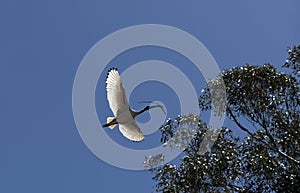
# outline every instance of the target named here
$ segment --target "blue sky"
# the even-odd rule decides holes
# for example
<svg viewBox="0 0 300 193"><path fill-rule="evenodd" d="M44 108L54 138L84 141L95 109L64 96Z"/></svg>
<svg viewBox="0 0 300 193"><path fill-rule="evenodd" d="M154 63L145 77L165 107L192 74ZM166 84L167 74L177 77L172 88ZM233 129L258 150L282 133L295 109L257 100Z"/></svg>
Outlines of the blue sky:
<svg viewBox="0 0 300 193"><path fill-rule="evenodd" d="M161 1L71 1L5 0L0 2L0 32L1 96L0 175L0 192L10 193L29 192L88 192L92 193L101 192L152 192L154 184L148 171L130 171L114 167L97 158L85 145L77 131L72 112L72 87L76 71L83 57L94 44L107 35L122 28L139 24L155 23L173 26L188 32L200 40L214 57L222 70L247 63L258 65L269 62L280 68L287 55L286 48L300 43L299 9L300 5L296 0L278 1L254 1L243 3L237 0L224 2L220 1L201 2L196 0L188 1L167 0ZM147 59L161 59L176 64L180 69L185 60L161 50L143 48L144 50L131 50L110 63L107 68L117 65L121 72L133 63ZM98 118L102 121L111 114L102 91L106 72L100 78L96 93L100 95L96 103L98 112L106 112ZM134 102L148 95L140 87L129 101L137 108L142 108ZM115 130L110 136L127 146L134 147ZM192 79L202 81L191 69L186 71ZM154 92L158 85L152 84L148 92ZM179 110L171 102L170 112ZM146 120L150 116L146 114L140 120ZM151 145L152 141L148 141L146 145ZM99 109L104 102L104 109ZM169 101L176 100L176 96ZM124 61L124 65L118 64Z"/></svg>

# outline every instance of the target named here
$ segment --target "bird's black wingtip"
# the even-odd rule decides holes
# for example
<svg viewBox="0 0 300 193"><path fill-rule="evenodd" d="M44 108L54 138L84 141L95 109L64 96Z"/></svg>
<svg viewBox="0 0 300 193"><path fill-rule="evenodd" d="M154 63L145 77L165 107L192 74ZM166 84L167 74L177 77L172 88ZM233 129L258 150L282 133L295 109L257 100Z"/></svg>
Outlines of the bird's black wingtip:
<svg viewBox="0 0 300 193"><path fill-rule="evenodd" d="M113 67L109 69L108 72L108 73L113 70L119 71L118 70L116 67Z"/></svg>
<svg viewBox="0 0 300 193"><path fill-rule="evenodd" d="M114 70L118 71L119 70L115 67L113 67L109 69L107 74L106 79L108 78L109 74L112 70Z"/></svg>

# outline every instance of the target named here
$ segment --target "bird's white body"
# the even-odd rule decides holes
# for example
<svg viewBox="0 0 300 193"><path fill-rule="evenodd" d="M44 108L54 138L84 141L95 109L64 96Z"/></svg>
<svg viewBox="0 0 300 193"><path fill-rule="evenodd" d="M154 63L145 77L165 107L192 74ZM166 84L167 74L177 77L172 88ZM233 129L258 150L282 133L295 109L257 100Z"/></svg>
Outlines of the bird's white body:
<svg viewBox="0 0 300 193"><path fill-rule="evenodd" d="M134 120L130 112L131 111L126 108L121 109L119 112L118 112L116 116L116 120L119 124L123 124L128 122L132 120Z"/></svg>

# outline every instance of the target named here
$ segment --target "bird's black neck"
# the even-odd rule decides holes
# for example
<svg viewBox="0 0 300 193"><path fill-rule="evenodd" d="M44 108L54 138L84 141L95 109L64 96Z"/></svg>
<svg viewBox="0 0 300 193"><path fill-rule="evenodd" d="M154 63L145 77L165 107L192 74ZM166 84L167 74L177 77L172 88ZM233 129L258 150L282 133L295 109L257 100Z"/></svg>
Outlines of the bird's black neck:
<svg viewBox="0 0 300 193"><path fill-rule="evenodd" d="M160 107L161 109L161 106L159 105L155 105L153 106L147 106L143 109L137 112L132 111L132 116L135 117L138 115L143 113L144 112L153 108Z"/></svg>
<svg viewBox="0 0 300 193"><path fill-rule="evenodd" d="M146 106L145 108L138 112L138 114L140 114L146 111L151 109L151 106ZM152 106L152 108L153 108L153 107Z"/></svg>
<svg viewBox="0 0 300 193"><path fill-rule="evenodd" d="M137 112L137 116L138 115L153 108L160 107L159 105L156 105L152 106L147 106L143 109L142 110Z"/></svg>

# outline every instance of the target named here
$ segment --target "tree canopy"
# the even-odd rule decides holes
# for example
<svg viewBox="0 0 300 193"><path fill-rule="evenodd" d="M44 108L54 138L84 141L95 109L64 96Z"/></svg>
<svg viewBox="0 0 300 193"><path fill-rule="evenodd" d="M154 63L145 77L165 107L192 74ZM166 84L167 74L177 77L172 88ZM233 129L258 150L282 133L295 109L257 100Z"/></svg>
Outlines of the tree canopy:
<svg viewBox="0 0 300 193"><path fill-rule="evenodd" d="M223 127L211 149L205 153L199 153L200 144L205 136L210 130L208 125L197 115L180 116L174 120L170 119L161 127L162 137L161 142L166 143L180 127L182 120L193 122L196 127L192 140L184 146L184 156L179 164L173 164L169 163L151 170L154 174L153 178L156 182L156 191L163 192L186 192L190 193L207 192L295 192L300 190L300 92L298 79L300 71L300 46L296 46L288 50L288 57L283 67L291 68L292 74L284 74L270 64L265 64L261 66L254 66L247 64L240 67L235 67L225 71L217 78L208 82L207 87L199 98L199 106L202 111L212 110L213 93L217 93L220 80L224 81L226 88L226 103L222 102L218 103L220 111L215 113L225 113L234 125L230 128ZM237 136L234 132L237 128L245 133L246 137Z"/></svg>

